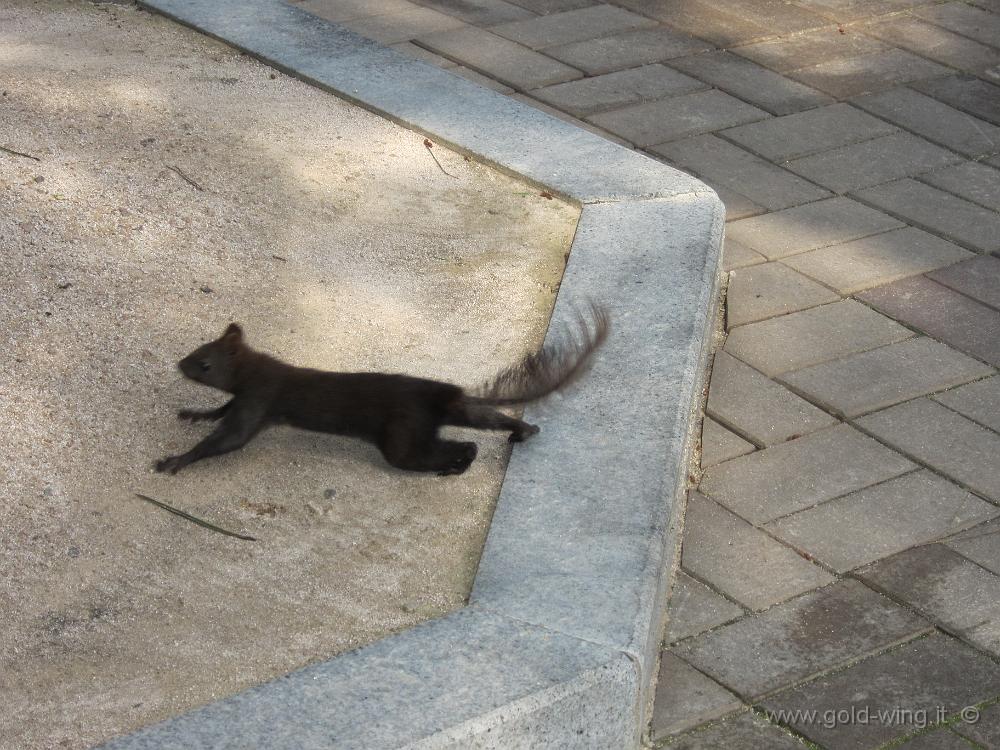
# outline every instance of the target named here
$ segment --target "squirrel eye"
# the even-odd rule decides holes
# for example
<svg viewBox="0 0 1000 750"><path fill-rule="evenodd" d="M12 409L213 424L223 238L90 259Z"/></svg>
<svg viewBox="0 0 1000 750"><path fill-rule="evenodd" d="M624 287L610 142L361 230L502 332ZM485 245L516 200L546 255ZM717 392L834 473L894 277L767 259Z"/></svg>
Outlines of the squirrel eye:
<svg viewBox="0 0 1000 750"><path fill-rule="evenodd" d="M207 360L203 360L199 362L200 369L204 372L208 372L211 368L211 362Z"/></svg>

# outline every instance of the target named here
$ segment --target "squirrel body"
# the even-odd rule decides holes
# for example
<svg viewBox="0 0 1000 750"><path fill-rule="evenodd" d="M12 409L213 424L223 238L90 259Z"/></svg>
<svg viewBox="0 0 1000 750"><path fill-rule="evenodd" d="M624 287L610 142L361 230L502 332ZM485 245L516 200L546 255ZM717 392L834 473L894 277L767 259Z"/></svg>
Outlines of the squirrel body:
<svg viewBox="0 0 1000 750"><path fill-rule="evenodd" d="M585 370L592 354L607 337L608 313L592 305L594 331L580 318L581 337L534 352L498 375L495 380L471 391L446 382L397 374L330 372L293 366L247 346L241 326L232 322L220 338L201 346L177 363L182 373L192 380L230 393L234 397L216 410L180 410L177 417L191 421L211 420L220 422L214 431L186 453L162 459L155 464L156 471L175 473L195 461L239 449L266 426L284 424L308 430L351 436L373 442L392 466L408 470L460 475L477 456L476 443L440 439L438 429L446 425L510 431L509 441L519 443L539 431L538 427L504 414L494 407L534 401L568 384Z"/></svg>

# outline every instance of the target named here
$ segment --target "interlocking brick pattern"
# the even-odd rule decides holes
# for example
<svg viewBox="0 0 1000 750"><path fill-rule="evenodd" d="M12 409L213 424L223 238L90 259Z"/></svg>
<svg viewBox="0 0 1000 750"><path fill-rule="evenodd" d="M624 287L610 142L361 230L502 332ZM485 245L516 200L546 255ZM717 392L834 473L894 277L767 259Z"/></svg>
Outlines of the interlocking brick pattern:
<svg viewBox="0 0 1000 750"><path fill-rule="evenodd" d="M688 504L682 561L673 590L653 721L645 743L673 748L770 747L872 748L901 740L905 748L1000 747L1000 607L1000 257L1000 126L1000 2L994 0L618 0L294 0L304 8L698 176L718 191L728 210L723 269L731 274L725 352L718 354L702 434L703 481ZM946 707L948 724L926 731L905 722L832 725L773 717L775 709L853 709ZM979 703L981 721L965 725L955 712Z"/></svg>

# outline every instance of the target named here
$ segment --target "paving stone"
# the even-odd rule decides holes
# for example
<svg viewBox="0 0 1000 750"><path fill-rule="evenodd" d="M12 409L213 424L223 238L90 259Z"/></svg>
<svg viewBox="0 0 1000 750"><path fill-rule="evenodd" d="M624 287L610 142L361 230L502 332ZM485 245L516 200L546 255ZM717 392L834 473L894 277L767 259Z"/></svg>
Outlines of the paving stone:
<svg viewBox="0 0 1000 750"><path fill-rule="evenodd" d="M769 376L774 377L786 372L799 369L910 338L914 333L888 318L853 300L844 301L741 327L729 334L725 346L725 350Z"/></svg>
<svg viewBox="0 0 1000 750"><path fill-rule="evenodd" d="M743 102L723 92L714 89L678 96L664 100L642 104L596 115L588 119L596 124L620 135L641 146L649 146L768 117L766 112Z"/></svg>
<svg viewBox="0 0 1000 750"><path fill-rule="evenodd" d="M726 238L723 245L722 255L721 270L728 271L736 268L740 268L766 262L767 258L743 244L737 241Z"/></svg>
<svg viewBox="0 0 1000 750"><path fill-rule="evenodd" d="M495 26L490 27L492 32L534 49L568 44L608 34L657 25L653 20L607 4L598 5Z"/></svg>
<svg viewBox="0 0 1000 750"><path fill-rule="evenodd" d="M822 63L841 61L888 50L888 45L850 30L843 34L831 33L830 29L822 29L797 35L793 37L756 43L733 48L732 52L781 73Z"/></svg>
<svg viewBox="0 0 1000 750"><path fill-rule="evenodd" d="M661 653L661 658L651 724L652 739L659 740L744 708L740 699L669 651Z"/></svg>
<svg viewBox="0 0 1000 750"><path fill-rule="evenodd" d="M756 203L769 210L777 210L828 197L829 193L821 188L713 135L704 135L654 147L651 150L666 157L672 162L693 171L714 185L718 185L746 196Z"/></svg>
<svg viewBox="0 0 1000 750"><path fill-rule="evenodd" d="M883 441L914 457L979 494L996 502L1000 502L1000 472L996 472L996 461L1000 451L1000 435L984 428L954 412L928 399L918 399L869 416L858 421L860 425ZM747 460L748 456L735 461Z"/></svg>
<svg viewBox="0 0 1000 750"><path fill-rule="evenodd" d="M725 5L727 11L736 15L742 19L765 25L770 31L770 35L796 33L827 26L828 22L824 17L810 10L779 0L730 0Z"/></svg>
<svg viewBox="0 0 1000 750"><path fill-rule="evenodd" d="M715 419L735 429L760 445L773 445L836 424L836 419L815 407L729 354L721 351L715 356L707 407L708 413Z"/></svg>
<svg viewBox="0 0 1000 750"><path fill-rule="evenodd" d="M861 569L856 574L870 585L909 605L928 618L960 637L987 621L1000 620L1000 578L952 550L940 544L933 544L907 550Z"/></svg>
<svg viewBox="0 0 1000 750"><path fill-rule="evenodd" d="M968 742L947 727L943 727L921 733L897 746L901 750L973 750Z"/></svg>
<svg viewBox="0 0 1000 750"><path fill-rule="evenodd" d="M463 66L456 66L449 69L449 72L472 81L484 87L506 94L512 94L514 90L495 80Z"/></svg>
<svg viewBox="0 0 1000 750"><path fill-rule="evenodd" d="M934 395L934 399L966 417L1000 433L1000 377L995 376Z"/></svg>
<svg viewBox="0 0 1000 750"><path fill-rule="evenodd" d="M859 198L907 221L977 250L991 251L1000 249L1000 214L913 179L903 179L858 192Z"/></svg>
<svg viewBox="0 0 1000 750"><path fill-rule="evenodd" d="M725 137L775 162L781 162L825 150L897 132L898 128L863 112L845 103L839 103L799 113L757 122L722 131Z"/></svg>
<svg viewBox="0 0 1000 750"><path fill-rule="evenodd" d="M853 21L875 15L880 15L909 8L921 4L925 0L800 0L801 5L815 9L839 23Z"/></svg>
<svg viewBox="0 0 1000 750"><path fill-rule="evenodd" d="M570 44L546 48L545 54L593 75L611 72L663 61L712 49L712 45L662 26L657 26L587 40Z"/></svg>
<svg viewBox="0 0 1000 750"><path fill-rule="evenodd" d="M943 635L934 635L914 641L856 664L850 668L766 699L764 705L768 711L816 711L816 715L836 717L840 711L848 720L840 722L809 721L806 714L799 714L796 721L789 721L792 727L823 747L838 748L873 748L911 733L937 720L939 707L949 716L965 707L995 696L1000 678L1000 668L990 659L956 640ZM849 720L866 713L870 716L869 721ZM879 721L879 711L886 717Z"/></svg>
<svg viewBox="0 0 1000 750"><path fill-rule="evenodd" d="M580 72L515 43L477 28L467 27L456 30L442 32L419 38L420 44L434 52L460 61L466 65L516 88L532 89L582 77Z"/></svg>
<svg viewBox="0 0 1000 750"><path fill-rule="evenodd" d="M833 102L829 96L760 66L748 60L724 51L716 51L670 60L670 66L696 77L776 115L786 115Z"/></svg>
<svg viewBox="0 0 1000 750"><path fill-rule="evenodd" d="M861 293L858 298L881 312L910 327L918 329L956 349L995 365L1000 364L1000 312L979 303L925 277L917 276Z"/></svg>
<svg viewBox="0 0 1000 750"><path fill-rule="evenodd" d="M693 491L689 496L685 518L685 530L682 555L682 566L718 590L752 610L761 610L803 592L831 582L835 579L827 572L803 558L713 501Z"/></svg>
<svg viewBox="0 0 1000 750"><path fill-rule="evenodd" d="M916 545L935 540L1000 514L1000 510L944 479L925 470L897 478L794 514L768 524L765 528L796 549L806 551L817 560L838 572L842 573Z"/></svg>
<svg viewBox="0 0 1000 750"><path fill-rule="evenodd" d="M703 422L702 437L702 449L701 466L705 468L754 451L757 447L720 425L709 417L705 417Z"/></svg>
<svg viewBox="0 0 1000 750"><path fill-rule="evenodd" d="M814 249L862 238L870 235L905 226L903 222L846 197L836 197L748 219L737 221L726 226L727 238L736 240L770 259L777 259Z"/></svg>
<svg viewBox="0 0 1000 750"><path fill-rule="evenodd" d="M669 599L667 625L665 636L665 643L673 643L708 630L741 617L745 612L741 607L723 597L704 584L688 575L684 570L679 570Z"/></svg>
<svg viewBox="0 0 1000 750"><path fill-rule="evenodd" d="M555 108L528 95L514 92L510 97L542 111L558 119L571 123L577 127L599 135L604 138L629 148L633 147L629 142L594 125L578 119L567 113Z"/></svg>
<svg viewBox="0 0 1000 750"><path fill-rule="evenodd" d="M949 538L943 542L945 546L995 574L1000 576L1000 519L994 519Z"/></svg>
<svg viewBox="0 0 1000 750"><path fill-rule="evenodd" d="M990 748L1000 747L1000 703L995 703L981 709L977 721L973 722L957 722L954 726L954 731L979 743L985 747Z"/></svg>
<svg viewBox="0 0 1000 750"><path fill-rule="evenodd" d="M962 2L952 2L944 4L915 9L914 14L937 25L994 47L1000 46L1000 17Z"/></svg>
<svg viewBox="0 0 1000 750"><path fill-rule="evenodd" d="M414 9L416 5L406 0L303 0L296 5L307 11L330 21L339 23L369 16L403 12Z"/></svg>
<svg viewBox="0 0 1000 750"><path fill-rule="evenodd" d="M532 13L524 8L502 0L419 0L420 4L430 7L457 18L469 24L485 26L524 19L532 17Z"/></svg>
<svg viewBox="0 0 1000 750"><path fill-rule="evenodd" d="M429 51L410 42L403 42L389 45L394 49L416 59L447 69L457 67L456 63Z"/></svg>
<svg viewBox="0 0 1000 750"><path fill-rule="evenodd" d="M925 81L914 84L919 90L952 106L995 124L1000 124L1000 88L992 84L970 75L961 74Z"/></svg>
<svg viewBox="0 0 1000 750"><path fill-rule="evenodd" d="M909 88L899 87L882 93L869 95L853 100L854 104L930 140L971 157L976 157L1000 151L1000 128Z"/></svg>
<svg viewBox="0 0 1000 750"><path fill-rule="evenodd" d="M975 70L992 66L1000 63L1000 52L935 25L912 17L898 16L862 26L860 30L894 45L908 49L931 59L959 69L968 70Z"/></svg>
<svg viewBox="0 0 1000 750"><path fill-rule="evenodd" d="M892 478L915 469L915 464L847 425L840 425L764 449L710 468L704 474L700 490L754 524L762 524L791 513Z"/></svg>
<svg viewBox="0 0 1000 750"><path fill-rule="evenodd" d="M989 620L967 631L963 634L963 638L975 647L993 654L995 656L1000 656L1000 617L994 617Z"/></svg>
<svg viewBox="0 0 1000 750"><path fill-rule="evenodd" d="M704 89L705 85L699 81L658 64L554 85L533 91L532 95L567 112L580 117L604 110L619 108L640 102L665 98Z"/></svg>
<svg viewBox="0 0 1000 750"><path fill-rule="evenodd" d="M341 24L354 32L383 44L388 45L410 40L435 32L465 27L463 22L451 16L426 8L414 6L411 10L395 13L361 18L345 22Z"/></svg>
<svg viewBox="0 0 1000 750"><path fill-rule="evenodd" d="M847 59L835 60L796 70L789 73L791 77L840 99L844 99L890 88L905 83L948 74L949 69L939 64L929 61L903 50L890 49L885 51Z"/></svg>
<svg viewBox="0 0 1000 750"><path fill-rule="evenodd" d="M515 0L514 4L524 8L540 15L546 15L563 11L592 6L598 4L597 0Z"/></svg>
<svg viewBox="0 0 1000 750"><path fill-rule="evenodd" d="M848 417L854 417L982 377L993 372L990 368L932 339L920 337L782 375L781 380L833 412Z"/></svg>
<svg viewBox="0 0 1000 750"><path fill-rule="evenodd" d="M766 748L770 750L803 750L804 746L802 742L781 727L771 723L754 712L745 712L740 715L707 725L680 737L665 746L673 750L717 750L724 748L749 750L753 748Z"/></svg>
<svg viewBox="0 0 1000 750"><path fill-rule="evenodd" d="M724 6L704 0L616 0L616 4L652 18L669 23L671 27L721 46L727 46L775 35L774 31L768 28L765 23L742 17L731 11L728 3Z"/></svg>
<svg viewBox="0 0 1000 750"><path fill-rule="evenodd" d="M848 579L806 594L753 617L747 617L673 647L679 656L746 699L753 699L807 679L819 673L873 653L928 631L931 624L856 581Z"/></svg>
<svg viewBox="0 0 1000 750"><path fill-rule="evenodd" d="M727 222L764 213L767 209L753 202L743 194L714 183L703 176L701 180L715 191L724 204Z"/></svg>
<svg viewBox="0 0 1000 750"><path fill-rule="evenodd" d="M771 262L732 272L727 295L727 324L730 329L745 324L827 303L838 301L840 297L826 288L777 262Z"/></svg>
<svg viewBox="0 0 1000 750"><path fill-rule="evenodd" d="M788 169L838 193L866 187L901 177L917 174L961 161L960 157L923 139L908 133L894 133L870 140L836 148L813 155L792 160L785 165Z"/></svg>
<svg viewBox="0 0 1000 750"><path fill-rule="evenodd" d="M1000 169L975 161L969 161L922 175L921 179L935 186L979 204L1000 212ZM995 145L1000 149L1000 141Z"/></svg>
<svg viewBox="0 0 1000 750"><path fill-rule="evenodd" d="M844 294L851 294L868 288L937 269L971 257L972 254L945 240L913 227L908 227L854 241L826 247L789 257L783 261L800 272L818 280Z"/></svg>

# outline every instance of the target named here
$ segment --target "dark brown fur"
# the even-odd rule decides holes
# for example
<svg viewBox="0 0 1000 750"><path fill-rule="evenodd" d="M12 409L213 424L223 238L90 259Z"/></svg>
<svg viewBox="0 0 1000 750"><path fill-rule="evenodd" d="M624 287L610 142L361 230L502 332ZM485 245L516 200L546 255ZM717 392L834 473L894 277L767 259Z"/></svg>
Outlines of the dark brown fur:
<svg viewBox="0 0 1000 750"><path fill-rule="evenodd" d="M510 442L519 442L538 432L538 427L497 411L494 406L525 403L542 397L569 383L584 371L589 358L608 334L608 318L604 311L593 306L594 331L580 319L581 341L575 338L531 354L484 386L468 393L458 386L432 380L392 374L327 372L292 366L246 346L240 326L231 323L221 338L203 345L177 364L186 377L230 393L235 397L220 408L207 411L181 410L177 416L191 421L222 420L215 430L188 452L157 461L156 471L174 473L197 460L239 449L267 425L286 424L309 430L353 436L375 443L389 463L401 469L456 474L464 472L477 455L476 443L442 440L437 433L444 425L511 431Z"/></svg>

